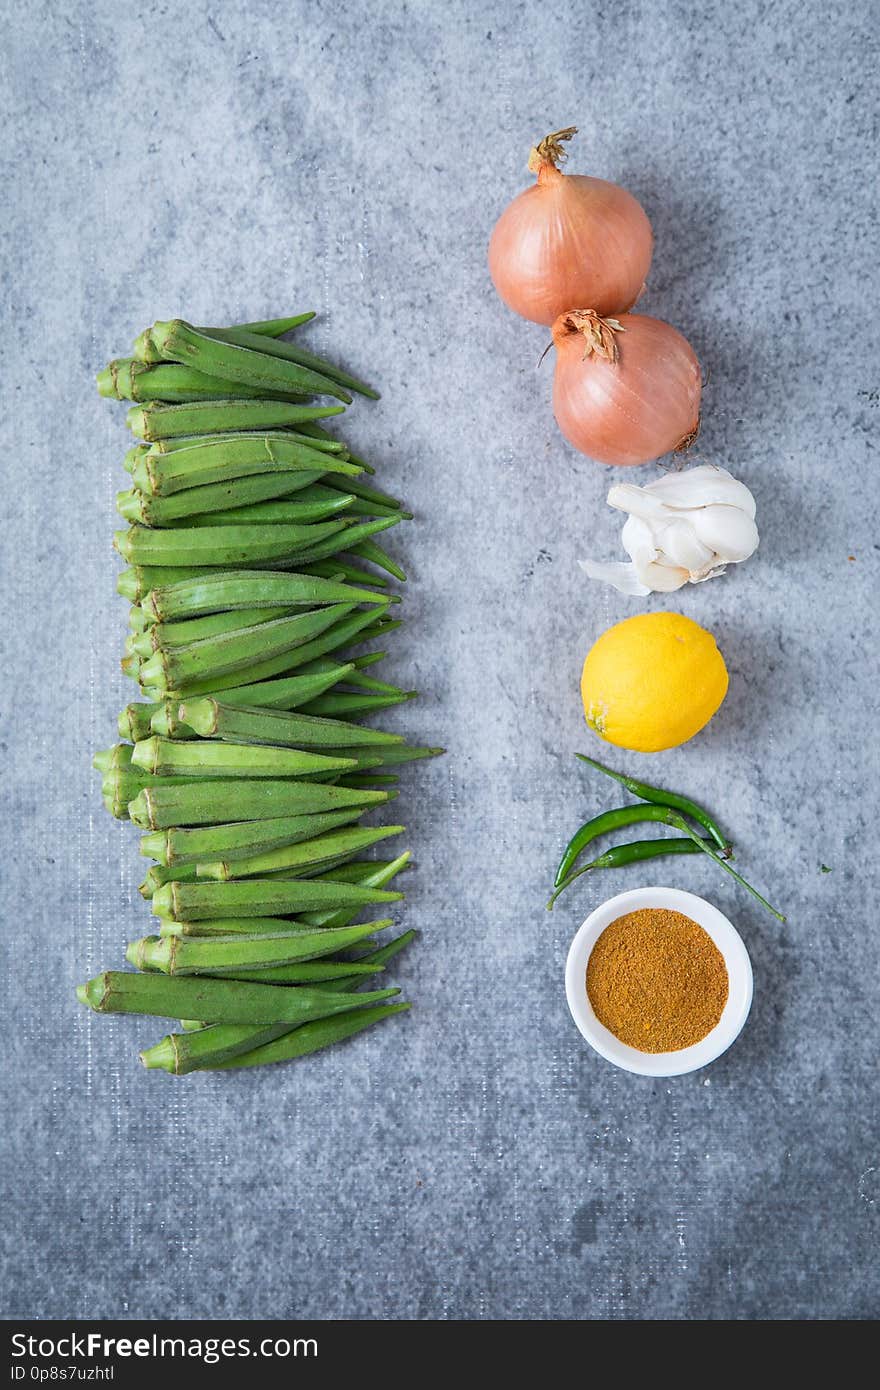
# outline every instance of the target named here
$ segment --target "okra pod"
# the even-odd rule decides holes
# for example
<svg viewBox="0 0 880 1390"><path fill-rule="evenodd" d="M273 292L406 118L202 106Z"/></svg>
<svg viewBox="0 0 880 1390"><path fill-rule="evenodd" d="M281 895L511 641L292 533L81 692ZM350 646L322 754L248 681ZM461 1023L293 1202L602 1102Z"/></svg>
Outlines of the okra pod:
<svg viewBox="0 0 880 1390"><path fill-rule="evenodd" d="M309 840L356 821L363 813L361 807L312 815L294 815L250 822L234 822L210 827L188 829L175 827L145 835L140 840L140 853L168 866L222 859L232 862L277 848Z"/></svg>
<svg viewBox="0 0 880 1390"><path fill-rule="evenodd" d="M153 445L148 452L136 461L131 474L134 486L153 497L168 497L182 491L214 484L242 483L248 477L275 473L286 475L294 488L299 474L300 486L307 486L316 481L316 476L332 473L355 478L360 470L346 461L345 455L312 446L307 442L289 435L222 435L214 439L169 441L163 446ZM245 496L245 500L258 500Z"/></svg>
<svg viewBox="0 0 880 1390"><path fill-rule="evenodd" d="M201 697L193 700L185 699L181 705L180 718L202 737L239 743L274 745L280 750L286 747L358 746L403 743L403 735L389 733L340 720L320 718L287 711L243 707L223 704L214 697ZM133 761L142 766L136 751Z"/></svg>
<svg viewBox="0 0 880 1390"><path fill-rule="evenodd" d="M200 861L197 866L197 879L211 879L223 881L271 874L277 871L294 871L338 859L343 854L352 856L384 839L404 833L404 826L384 826L339 829L310 839L278 846L242 858Z"/></svg>
<svg viewBox="0 0 880 1390"><path fill-rule="evenodd" d="M351 948L370 935L390 925L391 918L380 921L333 929L315 929L294 934L201 938L181 936L150 936L130 944L126 953L127 962L142 970L155 970L168 975L209 974L228 975L239 969L281 966L317 958Z"/></svg>
<svg viewBox="0 0 880 1390"><path fill-rule="evenodd" d="M167 919L161 919L159 930L161 936L194 936L198 937L244 935L250 936L261 934L276 936L303 932L323 923L310 923L294 918L260 917L235 917L227 918L204 919L194 922L179 922ZM347 925L361 912L359 908L351 911L349 920L337 925ZM329 918L334 914L326 913Z"/></svg>
<svg viewBox="0 0 880 1390"><path fill-rule="evenodd" d="M242 330L268 338L277 338L316 318L316 311L309 311L295 316L239 324L220 329L198 325L197 331L204 334L222 336L227 333ZM133 348L133 356L141 361L149 363L164 361L151 338L151 328L147 328L136 338Z"/></svg>
<svg viewBox="0 0 880 1390"><path fill-rule="evenodd" d="M329 395L350 404L351 394L328 377L296 362L268 354L269 343L263 343L257 335L257 346L228 342L203 334L183 319L159 321L148 331L149 340L162 360L179 362L211 376L272 394L280 391L297 393Z"/></svg>
<svg viewBox="0 0 880 1390"><path fill-rule="evenodd" d="M155 365L144 363L133 357L114 359L96 376L100 396L142 403L157 401L169 403L188 403L221 399L244 399L272 397L291 402L309 401L311 392L273 390L225 381L184 365L162 362Z"/></svg>
<svg viewBox="0 0 880 1390"><path fill-rule="evenodd" d="M316 1022L308 1023L249 1051L216 1064L218 1070L257 1066L290 1060L307 1055L344 1040L393 1015L407 1010L412 1006L408 1003L360 1009ZM358 995L357 998L366 1000L367 995Z"/></svg>
<svg viewBox="0 0 880 1390"><path fill-rule="evenodd" d="M285 608L316 607L339 603L384 605L388 600L371 590L357 588L332 580L292 573L244 570L215 573L155 588L146 595L141 606L148 619L159 622L176 621L229 610L281 607Z"/></svg>
<svg viewBox="0 0 880 1390"><path fill-rule="evenodd" d="M151 830L226 823L235 820L270 819L285 815L302 814L378 804L389 799L385 792L298 781L294 779L212 780L191 782L187 785L169 785L170 779L158 778L154 784L143 787L132 799L128 807L130 819L138 828Z"/></svg>
<svg viewBox="0 0 880 1390"><path fill-rule="evenodd" d="M349 527L341 520L299 525L251 524L177 528L161 530L135 525L114 534L114 546L128 563L179 568L182 560L192 560L194 564L207 566L246 567L257 562L292 561L302 553L304 560L313 557L316 550L330 545L332 554L334 548L346 549L344 540L335 546L334 538L343 531L352 536L360 527Z"/></svg>
<svg viewBox="0 0 880 1390"><path fill-rule="evenodd" d="M284 488L284 495L279 497L271 496L265 500L248 503L237 500L243 495L236 487L232 504L204 515L194 514L183 522L173 521L169 523L173 528L182 524L200 527L211 525L268 524L298 524L323 521L344 513L348 517L355 499L351 495L340 492L331 495L330 500L303 500L303 493L311 489L297 489L294 496L288 495L288 490ZM279 477L284 475L265 475L269 477ZM185 499L188 493L178 494Z"/></svg>
<svg viewBox="0 0 880 1390"><path fill-rule="evenodd" d="M141 633L129 635L130 649L145 660L158 650L169 650L266 622L289 616L291 610L284 605L271 608L256 607L235 611L207 613L203 616L156 623Z"/></svg>
<svg viewBox="0 0 880 1390"><path fill-rule="evenodd" d="M143 881L138 887L139 894L147 900L151 900L157 890L167 882L178 881L196 881L196 864L189 864L169 867L154 865L148 871Z"/></svg>
<svg viewBox="0 0 880 1390"><path fill-rule="evenodd" d="M152 906L155 915L177 921L186 921L227 916L281 916L327 908L341 908L396 901L402 898L403 894L337 881L314 879L257 879L216 883L169 883L160 888L154 896ZM194 1016L192 1010L175 1010L176 1014Z"/></svg>
<svg viewBox="0 0 880 1390"><path fill-rule="evenodd" d="M292 989L270 984L233 981L211 977L167 977L158 973L106 971L77 988L77 998L96 1012L111 1013L139 1013L157 1016L198 1018L227 1023L298 1023L331 1005L331 1012L342 1012L352 1007L352 996L305 988ZM400 992L392 989L356 996L357 1000L366 1002Z"/></svg>
<svg viewBox="0 0 880 1390"><path fill-rule="evenodd" d="M135 702L127 705L120 713L117 720L118 733L121 738L130 740L134 742L149 736L151 729L151 720L154 714L158 713L160 706L157 702Z"/></svg>
<svg viewBox="0 0 880 1390"><path fill-rule="evenodd" d="M243 328L207 330L208 335L222 341L280 358L312 370L324 377L365 397L378 399L380 394L359 379L333 364L303 348L299 344L269 340Z"/></svg>
<svg viewBox="0 0 880 1390"><path fill-rule="evenodd" d="M284 658L291 666L296 664L295 649L304 647L351 613L352 604L336 604L240 628L181 647L157 651L141 667L142 686L184 693L198 682L249 670L261 669ZM234 679L229 683L238 684L240 680Z"/></svg>
<svg viewBox="0 0 880 1390"><path fill-rule="evenodd" d="M226 431L281 429L343 413L344 406L309 406L275 400L244 401L231 399L222 399L178 405L155 403L144 406L132 406L127 413L126 422L133 433L150 442L166 438Z"/></svg>
<svg viewBox="0 0 880 1390"><path fill-rule="evenodd" d="M117 494L116 505L118 513L130 523L174 529L259 523L311 524L338 515L347 508L341 493L336 494L340 504L335 507L317 506L314 502L303 507L287 500L291 494L298 497L304 477L315 477L314 472L300 473L278 471L189 488L160 498L133 488ZM283 516L265 516L259 509L280 499L285 499L287 510Z"/></svg>
<svg viewBox="0 0 880 1390"><path fill-rule="evenodd" d="M302 778L314 773L353 769L354 761L338 754L332 758L295 748L273 747L265 745L194 741L180 742L154 736L134 744L133 765L155 776L180 775L197 776L201 778ZM183 714L184 723L191 721Z"/></svg>
<svg viewBox="0 0 880 1390"><path fill-rule="evenodd" d="M297 707L343 680L350 683L351 673L358 674L352 663L339 666L328 662L326 671L258 682L222 690L222 701L227 704L247 705L259 708L264 707L290 709ZM178 709L184 696L171 701Z"/></svg>

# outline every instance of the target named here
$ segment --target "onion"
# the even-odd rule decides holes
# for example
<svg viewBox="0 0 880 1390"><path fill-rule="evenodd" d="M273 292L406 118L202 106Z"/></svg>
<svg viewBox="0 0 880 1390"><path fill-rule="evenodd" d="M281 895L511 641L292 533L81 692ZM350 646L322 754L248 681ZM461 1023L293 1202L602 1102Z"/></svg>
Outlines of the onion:
<svg viewBox="0 0 880 1390"><path fill-rule="evenodd" d="M553 339L557 352L553 394L554 413L562 433L579 450L599 462L623 466L650 462L673 450L683 450L691 444L699 429L701 375L698 361L688 341L666 322L644 315L623 314L616 318L604 318L590 308L562 313L553 325Z"/></svg>
<svg viewBox="0 0 880 1390"><path fill-rule="evenodd" d="M567 156L562 144L577 133L574 127L550 134L530 152L529 167L537 176L536 184L520 193L505 209L495 226L489 244L489 270L496 289L506 305L526 319L549 326L563 312L575 305L592 305L600 315L628 310L639 298L650 266L653 244L651 225L643 208L631 194L611 182L582 175L565 176L557 165Z"/></svg>

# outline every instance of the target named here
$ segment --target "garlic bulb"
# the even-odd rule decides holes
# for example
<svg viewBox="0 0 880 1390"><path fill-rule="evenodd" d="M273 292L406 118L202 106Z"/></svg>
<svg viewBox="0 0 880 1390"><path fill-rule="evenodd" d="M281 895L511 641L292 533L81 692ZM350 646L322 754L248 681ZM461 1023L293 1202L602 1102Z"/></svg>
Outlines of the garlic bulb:
<svg viewBox="0 0 880 1390"><path fill-rule="evenodd" d="M726 565L746 560L758 546L754 499L748 488L717 465L703 465L678 473L668 473L643 487L621 483L611 487L606 501L614 508L629 513L620 537L631 563L579 562L589 577L610 584L623 594L636 596L675 591L687 583L698 583L725 573Z"/></svg>

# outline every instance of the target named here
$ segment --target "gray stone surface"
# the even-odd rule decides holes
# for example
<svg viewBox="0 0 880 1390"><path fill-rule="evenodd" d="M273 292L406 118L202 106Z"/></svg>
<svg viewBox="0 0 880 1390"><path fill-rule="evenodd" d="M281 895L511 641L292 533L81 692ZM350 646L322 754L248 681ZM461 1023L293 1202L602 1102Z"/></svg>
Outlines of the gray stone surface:
<svg viewBox="0 0 880 1390"><path fill-rule="evenodd" d="M786 1318L876 1315L880 1173L877 1120L876 663L876 252L870 145L876 46L869 3L587 3L549 10L513 3L226 3L122 7L93 3L10 5L3 14L3 639L4 1151L8 1176L4 1309L11 1316L351 1316L369 1318ZM125 941L147 930L135 834L102 813L90 753L113 740L116 711L133 691L117 670L126 610L114 594L113 495L123 484L124 410L96 398L92 373L156 316L219 322L309 306L322 314L311 335L382 385L381 405L357 404L348 431L419 518L392 545L407 567L406 621L385 670L424 694L392 723L450 752L407 776L399 803L416 861L401 919L423 935L395 973L417 1006L406 1018L298 1067L178 1080L139 1069L136 1049L161 1035L161 1023L92 1018L74 1001L74 983L122 960ZM742 865L790 914L783 928L708 866L687 860L586 885L549 917L542 906L561 843L609 793L576 770L570 750L589 745L576 691L580 661L595 635L634 604L581 578L578 555L614 556L619 522L603 503L610 476L563 444L548 407L553 364L534 369L548 335L508 314L488 284L484 247L494 217L524 181L532 139L570 121L582 127L570 166L622 181L644 201L658 234L647 310L669 318L692 338L709 377L698 459L727 464L757 495L762 548L737 574L649 606L680 608L714 630L731 669L730 696L709 729L681 751L614 760L706 798L736 834ZM620 1074L585 1048L566 1011L561 970L574 928L604 895L652 879L705 892L738 923L753 957L757 995L745 1034L711 1070L665 1083Z"/></svg>

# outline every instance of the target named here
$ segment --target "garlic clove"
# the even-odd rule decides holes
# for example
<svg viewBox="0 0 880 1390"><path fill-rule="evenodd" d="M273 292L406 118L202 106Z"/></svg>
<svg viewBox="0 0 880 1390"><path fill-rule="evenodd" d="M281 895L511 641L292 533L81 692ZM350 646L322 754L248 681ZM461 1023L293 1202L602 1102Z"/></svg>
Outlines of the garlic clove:
<svg viewBox="0 0 880 1390"><path fill-rule="evenodd" d="M719 562L726 563L740 562L748 558L758 546L759 538L754 520L737 507L718 505L712 505L696 510L690 514L688 523L704 546L715 553Z"/></svg>
<svg viewBox="0 0 880 1390"><path fill-rule="evenodd" d="M687 568L672 566L664 562L663 554L657 547L654 531L642 518L630 515L622 529L621 540L625 550L630 554L635 572L640 582L647 587L649 592L672 592L682 587L688 580Z"/></svg>
<svg viewBox="0 0 880 1390"><path fill-rule="evenodd" d="M666 506L677 509L700 508L716 504L738 507L754 520L756 510L755 501L749 489L725 470L716 465L700 465L679 473L668 473L646 486L644 490Z"/></svg>
<svg viewBox="0 0 880 1390"><path fill-rule="evenodd" d="M656 543L663 557L670 563L692 572L710 566L715 560L714 550L702 543L695 530L691 516L685 518L675 518L664 523L655 530Z"/></svg>

